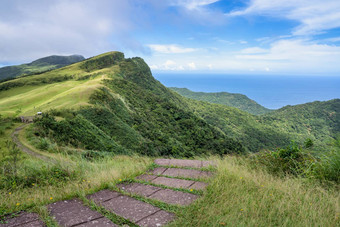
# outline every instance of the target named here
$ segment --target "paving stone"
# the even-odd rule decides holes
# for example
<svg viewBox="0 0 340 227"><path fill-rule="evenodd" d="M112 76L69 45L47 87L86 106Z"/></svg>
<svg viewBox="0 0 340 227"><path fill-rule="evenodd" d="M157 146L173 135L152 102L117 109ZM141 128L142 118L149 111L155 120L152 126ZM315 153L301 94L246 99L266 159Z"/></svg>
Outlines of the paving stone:
<svg viewBox="0 0 340 227"><path fill-rule="evenodd" d="M158 167L153 170L149 172L152 174L155 175L162 175L163 173L164 172L168 169L166 168L162 167Z"/></svg>
<svg viewBox="0 0 340 227"><path fill-rule="evenodd" d="M190 189L202 190L206 188L208 184L203 182L195 182L194 184L190 186Z"/></svg>
<svg viewBox="0 0 340 227"><path fill-rule="evenodd" d="M101 217L103 218L96 219L89 222L84 223L79 225L76 226L78 227L119 227L119 226L113 223L108 219L105 217Z"/></svg>
<svg viewBox="0 0 340 227"><path fill-rule="evenodd" d="M141 175L137 177L136 178L136 179L141 180L147 181L151 181L156 178L157 178L157 176L146 174L142 174L144 175Z"/></svg>
<svg viewBox="0 0 340 227"><path fill-rule="evenodd" d="M203 172L199 170L188 169L170 168L169 168L161 175L164 175L174 177L178 177L195 178L200 178L207 177L207 175L201 173Z"/></svg>
<svg viewBox="0 0 340 227"><path fill-rule="evenodd" d="M202 167L216 166L216 163L213 161L202 161Z"/></svg>
<svg viewBox="0 0 340 227"><path fill-rule="evenodd" d="M136 222L160 210L160 208L155 207L149 204L135 199L127 196L121 195L110 200L102 203L101 204L105 209L109 210L122 217L131 221ZM96 200L93 201L97 202Z"/></svg>
<svg viewBox="0 0 340 227"><path fill-rule="evenodd" d="M164 185L169 187L178 188L187 188L194 183L194 181L178 179L163 177L158 177L150 182L157 184Z"/></svg>
<svg viewBox="0 0 340 227"><path fill-rule="evenodd" d="M153 162L155 162L155 164L163 166L169 166L170 164L170 159L157 159Z"/></svg>
<svg viewBox="0 0 340 227"><path fill-rule="evenodd" d="M126 192L127 192L140 195L146 197L147 197L156 192L162 189L163 188L156 187L151 185L147 185L138 183L134 183L130 184L123 184L117 185L119 188Z"/></svg>
<svg viewBox="0 0 340 227"><path fill-rule="evenodd" d="M41 227L45 226L45 225L40 219L38 214L34 213L32 213L22 212L17 215L19 216L13 217L8 217L10 218L6 219L5 220L6 223L0 223L0 227L6 227L23 226L28 227L32 226Z"/></svg>
<svg viewBox="0 0 340 227"><path fill-rule="evenodd" d="M178 205L188 205L198 198L199 196L194 194L182 192L180 191L176 191L168 189L163 189L156 192L150 196L148 197L150 198L161 201L166 203Z"/></svg>
<svg viewBox="0 0 340 227"><path fill-rule="evenodd" d="M78 199L73 199L71 200L61 201L54 203L48 205L48 209L53 217L58 222L60 226L64 226L66 227L84 223L98 218L103 217L100 213L94 211L82 204L82 202Z"/></svg>
<svg viewBox="0 0 340 227"><path fill-rule="evenodd" d="M213 172L205 171L201 171L201 178L208 178L213 176L215 174Z"/></svg>
<svg viewBox="0 0 340 227"><path fill-rule="evenodd" d="M102 190L90 195L88 195L87 198L91 200L94 200L100 203L104 202L113 198L116 197L120 196L121 194L117 192L109 190Z"/></svg>
<svg viewBox="0 0 340 227"><path fill-rule="evenodd" d="M202 161L198 160L187 160L175 159L171 159L170 162L170 166L185 167L201 168L202 166Z"/></svg>
<svg viewBox="0 0 340 227"><path fill-rule="evenodd" d="M160 210L154 214L147 217L137 222L137 224L143 227L159 227L167 224L173 220L175 219L175 215L172 213L167 212L163 210Z"/></svg>
<svg viewBox="0 0 340 227"><path fill-rule="evenodd" d="M37 220L35 221L23 224L17 225L15 226L26 227L44 227L46 226L41 220Z"/></svg>

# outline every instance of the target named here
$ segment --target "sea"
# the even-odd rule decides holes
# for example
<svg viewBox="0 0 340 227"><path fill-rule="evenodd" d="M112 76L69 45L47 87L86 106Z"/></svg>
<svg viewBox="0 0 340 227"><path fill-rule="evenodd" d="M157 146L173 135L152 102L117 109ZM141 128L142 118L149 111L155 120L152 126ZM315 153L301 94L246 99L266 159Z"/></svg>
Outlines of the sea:
<svg viewBox="0 0 340 227"><path fill-rule="evenodd" d="M187 88L193 91L200 92L226 92L243 94L265 107L271 109L278 109L287 105L294 105L317 101L323 101L340 98L340 76L299 76L257 75L239 75L217 74L195 74L153 73L154 77L167 87L172 87Z"/></svg>

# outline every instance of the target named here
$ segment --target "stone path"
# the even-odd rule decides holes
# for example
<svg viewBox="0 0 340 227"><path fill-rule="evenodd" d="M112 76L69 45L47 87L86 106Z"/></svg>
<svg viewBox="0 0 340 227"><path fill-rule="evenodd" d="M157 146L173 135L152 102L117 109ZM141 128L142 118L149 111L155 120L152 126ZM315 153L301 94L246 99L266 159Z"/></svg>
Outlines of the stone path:
<svg viewBox="0 0 340 227"><path fill-rule="evenodd" d="M200 197L196 194L190 193L192 189L199 190L203 190L208 184L199 180L214 176L212 172L204 171L200 169L215 164L209 161L191 160L169 159L156 159L155 163L160 166L142 175L136 177L137 182L119 184L117 186L121 191L102 190L86 197L89 200L93 201L96 205L101 207L108 211L140 226L157 227L165 225L176 219L175 214L134 198L128 195L136 195L150 199L160 201L168 204L184 206L189 205ZM100 213L91 209L80 200L76 198L71 200L59 201L48 205L47 208L51 216L60 226L71 227L75 226L84 227L114 227L119 226ZM37 214L22 212L18 217L6 219L6 224L0 224L0 227L11 227L22 226L29 227L34 226L41 227L45 226ZM181 191L177 189L187 189Z"/></svg>

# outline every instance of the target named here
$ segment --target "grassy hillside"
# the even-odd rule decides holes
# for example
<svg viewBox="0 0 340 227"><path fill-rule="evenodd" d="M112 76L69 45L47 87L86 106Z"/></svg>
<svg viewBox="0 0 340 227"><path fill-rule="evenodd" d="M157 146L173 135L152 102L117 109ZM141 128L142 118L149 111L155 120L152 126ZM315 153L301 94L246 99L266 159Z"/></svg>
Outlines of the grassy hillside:
<svg viewBox="0 0 340 227"><path fill-rule="evenodd" d="M242 145L235 140L229 138L222 132L216 129L188 110L180 96L176 95L153 78L149 68L141 58L125 59L123 54L118 52L110 52L66 67L30 77L17 78L0 84L0 93L1 115L8 116L31 115L39 110L46 113L44 117L36 122L36 134L47 139L51 145L55 143L60 146L69 146L86 150L92 150L126 154L134 152L150 155L168 155L189 157L199 154L224 154L232 152L244 152Z"/></svg>
<svg viewBox="0 0 340 227"><path fill-rule="evenodd" d="M176 92L185 97L190 98L195 100L204 101L212 103L221 104L232 107L235 107L246 112L256 115L259 115L271 112L271 110L264 107L260 105L246 96L245 95L225 92L210 93L202 92L194 92L186 88L182 88L170 87L170 89Z"/></svg>
<svg viewBox="0 0 340 227"><path fill-rule="evenodd" d="M58 56L54 55L52 56L44 57L27 64L23 64L14 66L9 66L0 68L0 81L9 79L21 76L30 75L37 73L45 72L46 71L63 67L83 60L85 59L84 57L79 55L63 56Z"/></svg>
<svg viewBox="0 0 340 227"><path fill-rule="evenodd" d="M273 149L286 146L293 140L298 142L302 146L307 139L311 139L314 143L313 150L328 151L328 145L334 141L339 130L340 116L339 117L340 99L323 102L317 102L294 106L289 106L261 116L255 116L231 107L190 99L186 99L188 105L191 110L204 119L210 124L215 126L222 130L227 136L238 139L249 151L255 152L264 149Z"/></svg>
<svg viewBox="0 0 340 227"><path fill-rule="evenodd" d="M39 111L45 112L51 110L50 117L39 125L41 136L50 138L55 143L66 145L72 142L72 146L91 150L116 150L121 153L132 152L136 151L143 154L182 155L189 157L195 154L199 154L215 152L220 153L227 153L238 150L242 152L244 148L249 151L256 152L262 149L273 149L289 145L290 141L294 140L303 145L307 139L311 139L314 143L313 149L325 151L339 131L339 100L312 103L284 108L260 116L256 116L232 107L185 98L169 90L156 80L152 76L149 68L141 58L125 59L123 53L114 52L105 54L59 69L28 77L24 77L0 83L0 114L4 116L13 116L32 115ZM67 139L68 135L62 135L63 130L67 131L73 125L74 137ZM97 144L91 144L85 139L87 134L97 137Z"/></svg>

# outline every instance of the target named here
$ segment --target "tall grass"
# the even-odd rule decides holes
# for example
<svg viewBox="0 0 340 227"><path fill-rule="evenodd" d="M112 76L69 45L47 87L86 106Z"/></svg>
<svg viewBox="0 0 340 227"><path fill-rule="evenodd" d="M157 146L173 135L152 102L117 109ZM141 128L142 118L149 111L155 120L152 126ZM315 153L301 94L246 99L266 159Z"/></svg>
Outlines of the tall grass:
<svg viewBox="0 0 340 227"><path fill-rule="evenodd" d="M179 213L177 220L169 226L339 226L339 191L335 188L326 190L317 184L309 183L304 183L304 180L299 178L279 178L259 169L255 169L249 166L246 159L239 157L230 157L230 156L218 161L217 174L208 187L202 198L197 201L194 205L188 207Z"/></svg>

